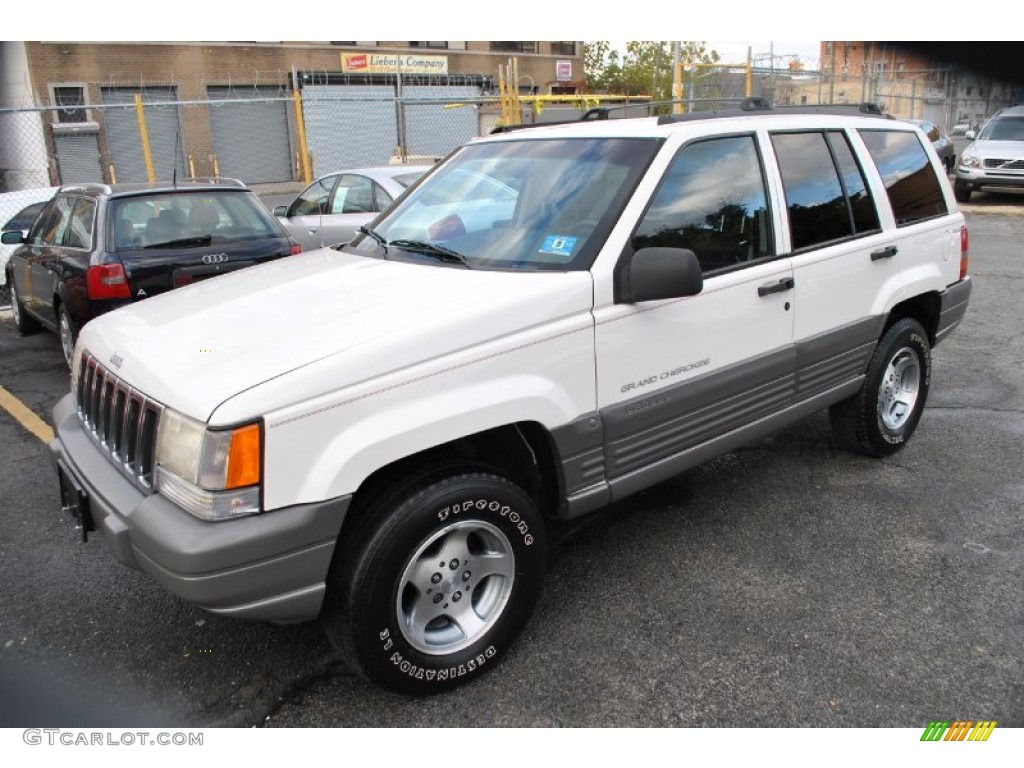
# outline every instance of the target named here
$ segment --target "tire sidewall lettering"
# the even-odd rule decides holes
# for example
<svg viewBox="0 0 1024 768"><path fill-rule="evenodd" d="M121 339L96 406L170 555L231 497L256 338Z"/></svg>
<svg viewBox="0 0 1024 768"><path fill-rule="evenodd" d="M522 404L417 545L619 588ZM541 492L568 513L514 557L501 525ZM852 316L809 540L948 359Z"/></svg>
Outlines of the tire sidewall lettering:
<svg viewBox="0 0 1024 768"><path fill-rule="evenodd" d="M512 531L519 534L525 546L532 547L536 539L531 532L528 524L519 513L509 505L504 505L494 499L478 498L471 500L453 503L443 507L436 512L436 519L440 522L445 522L453 517L457 517L468 511L491 513L497 513L498 517L512 524Z"/></svg>
<svg viewBox="0 0 1024 768"><path fill-rule="evenodd" d="M464 677L481 669L499 653L493 644L466 660L457 664L448 664L441 668L432 668L413 663L396 650L388 657L391 665L404 675L410 678L427 682L445 682Z"/></svg>

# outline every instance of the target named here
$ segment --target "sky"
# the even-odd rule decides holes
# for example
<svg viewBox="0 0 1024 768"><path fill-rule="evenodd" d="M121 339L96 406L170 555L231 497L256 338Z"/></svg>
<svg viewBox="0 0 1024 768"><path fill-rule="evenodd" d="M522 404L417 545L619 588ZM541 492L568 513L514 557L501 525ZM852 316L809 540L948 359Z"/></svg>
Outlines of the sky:
<svg viewBox="0 0 1024 768"><path fill-rule="evenodd" d="M706 49L718 51L722 63L737 64L746 62L748 45L755 63L767 67L770 59L774 54L776 67L786 67L793 56L798 57L806 69L818 69L820 53L820 40L790 40L782 41L725 39L727 40L711 40L705 39ZM610 41L612 45L621 52L625 51L625 41Z"/></svg>
<svg viewBox="0 0 1024 768"><path fill-rule="evenodd" d="M316 9L293 9L286 4L267 2L250 4L241 15L236 4L194 0L176 0L174 14L161 14L158 27L150 15L139 13L138 0L106 0L98 6L74 0L48 0L46 14L27 13L9 14L4 25L5 39L90 40L268 40L273 39L306 40L312 36L351 39L446 39L491 40L500 38L544 40L653 39L672 37L682 40L727 41L714 47L721 53L728 44L733 55L744 58L747 40L762 40L757 45L767 54L766 37L808 42L784 46L783 52L817 57L817 41L824 39L863 39L880 34L879 20L883 18L886 37L929 36L929 28L939 30L939 23L912 4L897 5L883 0L859 0L856 13L822 14L821 5L807 0L732 0L727 4L639 0L579 3L544 0L517 0L513 3L490 3L485 0L447 0L440 5L419 0L393 0L378 4L327 4ZM930 34L941 37L942 30Z"/></svg>

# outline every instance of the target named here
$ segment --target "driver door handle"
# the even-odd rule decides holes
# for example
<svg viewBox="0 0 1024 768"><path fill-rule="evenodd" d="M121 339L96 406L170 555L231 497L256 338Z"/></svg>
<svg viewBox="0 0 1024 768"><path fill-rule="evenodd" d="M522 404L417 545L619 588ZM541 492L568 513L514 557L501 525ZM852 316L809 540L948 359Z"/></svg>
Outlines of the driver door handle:
<svg viewBox="0 0 1024 768"><path fill-rule="evenodd" d="M758 294L761 298L770 294L785 292L794 288L795 282L794 278L785 278L773 283L769 283L758 287Z"/></svg>

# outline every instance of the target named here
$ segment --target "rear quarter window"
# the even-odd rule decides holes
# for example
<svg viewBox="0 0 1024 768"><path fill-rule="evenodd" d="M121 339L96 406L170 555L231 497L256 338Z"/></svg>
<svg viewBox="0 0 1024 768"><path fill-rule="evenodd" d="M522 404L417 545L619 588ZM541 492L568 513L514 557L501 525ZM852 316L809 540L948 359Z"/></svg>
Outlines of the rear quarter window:
<svg viewBox="0 0 1024 768"><path fill-rule="evenodd" d="M949 212L939 179L917 134L904 131L882 130L860 130L860 134L883 180L896 222L900 226L943 215Z"/></svg>

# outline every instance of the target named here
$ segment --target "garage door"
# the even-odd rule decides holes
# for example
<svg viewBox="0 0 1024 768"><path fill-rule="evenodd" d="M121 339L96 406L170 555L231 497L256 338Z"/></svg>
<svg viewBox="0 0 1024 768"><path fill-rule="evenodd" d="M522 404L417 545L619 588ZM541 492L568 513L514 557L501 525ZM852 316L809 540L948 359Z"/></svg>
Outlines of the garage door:
<svg viewBox="0 0 1024 768"><path fill-rule="evenodd" d="M107 145L118 182L148 180L134 98L136 93L143 93L143 103L151 105L145 107L145 117L155 175L157 180L171 180L176 163L179 176L185 176L184 151L179 139L180 124L177 104L154 105L153 102L176 102L176 89L172 87L149 87L142 91L136 88L101 88L101 102L104 106L103 117Z"/></svg>
<svg viewBox="0 0 1024 768"><path fill-rule="evenodd" d="M221 87L207 87L213 143L221 175L237 178L248 184L285 181L292 180L292 170L287 111L290 100L282 98L277 87L242 89L232 89ZM261 96L268 100L259 100Z"/></svg>
<svg viewBox="0 0 1024 768"><path fill-rule="evenodd" d="M303 89L303 113L309 149L313 157L314 175L318 176L344 169L368 165L386 164L397 146L397 123L394 100L395 92L391 86L340 85L336 86L308 86Z"/></svg>
<svg viewBox="0 0 1024 768"><path fill-rule="evenodd" d="M451 107L443 103L435 104L415 104L416 99L436 101L472 99L480 96L480 88L471 86L405 86L402 91L405 98L405 110L406 140L409 154L443 157L478 134L477 110L472 106Z"/></svg>
<svg viewBox="0 0 1024 768"><path fill-rule="evenodd" d="M54 136L60 180L61 184L103 183L104 179L101 167L98 146L98 126L93 131L63 135L58 134Z"/></svg>

